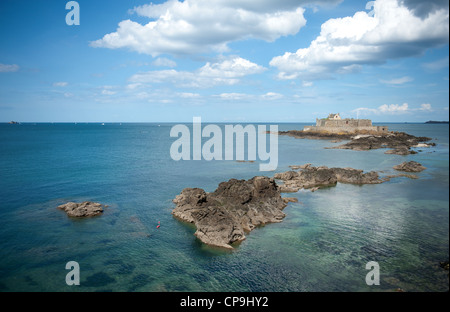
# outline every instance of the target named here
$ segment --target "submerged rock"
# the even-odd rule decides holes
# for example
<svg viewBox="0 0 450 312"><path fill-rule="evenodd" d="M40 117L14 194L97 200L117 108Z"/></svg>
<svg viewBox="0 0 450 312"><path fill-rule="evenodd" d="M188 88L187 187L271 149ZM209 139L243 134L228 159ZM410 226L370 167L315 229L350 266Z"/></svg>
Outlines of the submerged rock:
<svg viewBox="0 0 450 312"><path fill-rule="evenodd" d="M57 208L65 211L69 217L89 217L98 215L102 213L103 212L103 208L101 204L88 201L81 203L69 202L65 204L58 206Z"/></svg>
<svg viewBox="0 0 450 312"><path fill-rule="evenodd" d="M351 168L329 168L325 166L314 167L309 164L304 166L297 166L304 168L299 171L290 171L275 174L274 178L279 179L284 181L284 184L280 186L281 192L296 192L301 189L311 189L312 192L322 187L331 186L336 185L337 182L355 184L378 184L384 182L384 180L380 179L377 172L372 171L364 174L363 170L359 170Z"/></svg>
<svg viewBox="0 0 450 312"><path fill-rule="evenodd" d="M187 222L194 223L197 229L194 235L206 244L230 249L234 248L229 244L242 241L246 238L244 233L252 231L256 226L277 222L281 222L285 215L282 211L286 205L274 180L267 177L258 176L248 180L240 180L232 179L226 182L222 182L214 192L208 193L199 188L185 188L173 201L176 205L172 212L174 216Z"/></svg>
<svg viewBox="0 0 450 312"><path fill-rule="evenodd" d="M410 161L408 162L403 162L402 164L394 166L393 168L396 170L408 172L420 172L426 169L427 168L423 166L419 163L414 161Z"/></svg>

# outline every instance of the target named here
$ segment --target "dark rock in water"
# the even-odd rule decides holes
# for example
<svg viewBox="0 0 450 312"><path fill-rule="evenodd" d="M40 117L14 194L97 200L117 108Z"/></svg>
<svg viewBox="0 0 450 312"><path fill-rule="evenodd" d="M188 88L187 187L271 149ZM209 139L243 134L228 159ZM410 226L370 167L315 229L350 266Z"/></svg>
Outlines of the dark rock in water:
<svg viewBox="0 0 450 312"><path fill-rule="evenodd" d="M409 150L412 147L416 146L422 142L426 142L432 139L428 137L418 137L402 132L393 132L383 135L376 135L358 136L354 137L351 141L347 143L333 148L340 149L349 149L363 151L382 148L390 148L395 150L387 153L401 154L402 155L414 153Z"/></svg>
<svg viewBox="0 0 450 312"><path fill-rule="evenodd" d="M404 147L400 147L402 148L397 148L386 151L385 154L391 154L402 155L417 154L417 152L409 149L410 148Z"/></svg>
<svg viewBox="0 0 450 312"><path fill-rule="evenodd" d="M449 271L449 261L443 261L445 262L440 262L440 267L444 269L445 270Z"/></svg>
<svg viewBox="0 0 450 312"><path fill-rule="evenodd" d="M217 189L211 193L206 193L203 189L195 188L185 188L173 201L176 205L172 212L174 216L190 223L194 223L197 229L195 235L203 242L209 245L233 249L230 244L244 240L246 232L250 232L257 226L277 222L281 222L285 215L282 210L286 205L274 180L267 177L258 176L248 180L238 180L234 179L220 183Z"/></svg>
<svg viewBox="0 0 450 312"><path fill-rule="evenodd" d="M287 131L279 131L278 134L281 135L286 135L291 136L296 138L307 139L315 139L332 140L336 141L343 140L350 140L354 135L355 134L346 133L342 133L320 132L304 131L298 130L291 130Z"/></svg>
<svg viewBox="0 0 450 312"><path fill-rule="evenodd" d="M394 166L393 168L396 170L408 172L420 172L426 169L427 168L423 166L419 163L414 161L410 161L408 162L403 162L402 164Z"/></svg>
<svg viewBox="0 0 450 312"><path fill-rule="evenodd" d="M65 204L59 206L56 208L63 210L67 213L68 216L73 217L89 217L98 215L102 213L103 212L103 208L101 204L99 203L95 203L87 201L82 203L69 202Z"/></svg>
<svg viewBox="0 0 450 312"><path fill-rule="evenodd" d="M280 186L281 192L296 192L301 189L310 189L314 191L321 187L332 186L336 185L337 182L355 184L378 184L384 182L384 180L380 179L377 172L371 171L373 172L363 173L363 170L359 170L351 168L329 168L325 166L318 167L314 167L309 164L304 166L297 166L305 168L299 171L290 171L275 174L274 178L279 179L284 181L284 184Z"/></svg>

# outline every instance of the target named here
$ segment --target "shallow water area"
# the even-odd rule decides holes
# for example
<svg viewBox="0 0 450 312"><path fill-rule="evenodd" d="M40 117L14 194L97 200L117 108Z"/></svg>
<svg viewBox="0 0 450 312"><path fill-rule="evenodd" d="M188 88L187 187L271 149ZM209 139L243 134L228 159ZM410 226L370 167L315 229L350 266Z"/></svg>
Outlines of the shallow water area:
<svg viewBox="0 0 450 312"><path fill-rule="evenodd" d="M323 148L339 144L324 140L310 140L279 136L279 167L273 172L259 172L259 162L215 161L173 161L170 156L170 147L174 139L169 135L172 124L67 124L24 124L15 125L0 124L0 199L0 291L391 291L400 288L406 291L448 291L448 273L439 267L439 261L449 260L449 125L429 124L388 124L390 130L403 131L418 136L431 136L436 147L422 148L418 154L405 156L384 154L385 149L366 151L339 150ZM222 182L232 178L245 179L290 170L289 165L311 164L381 171L381 176L399 173L391 167L413 159L428 168L415 180L400 176L382 184L361 186L339 183L335 186L313 192L303 191L283 195L298 198L299 203L289 203L285 209L286 217L283 222L259 227L247 235L247 239L231 251L208 247L195 239L193 226L176 220L171 214L174 205L171 200L185 187L199 187L211 192ZM85 219L72 219L55 207L68 201L86 201L93 201L108 205L102 215ZM81 286L67 286L65 263L76 260L80 265ZM365 264L376 260L380 266L380 286L367 286ZM279 130L302 129L304 124L279 124Z"/></svg>

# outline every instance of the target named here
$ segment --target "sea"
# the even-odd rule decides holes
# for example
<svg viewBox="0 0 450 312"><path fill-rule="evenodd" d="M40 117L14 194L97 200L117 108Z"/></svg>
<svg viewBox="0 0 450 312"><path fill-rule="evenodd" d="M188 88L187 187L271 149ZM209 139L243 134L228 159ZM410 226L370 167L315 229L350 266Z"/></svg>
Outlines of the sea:
<svg viewBox="0 0 450 312"><path fill-rule="evenodd" d="M259 172L259 162L239 162L232 160L173 160L170 155L170 147L176 139L169 135L174 123L2 123L0 127L0 292L93 292L97 291L134 292L350 292L408 291L429 292L449 290L448 272L440 267L440 262L449 260L449 124L388 123L389 130L406 132L413 135L431 137L436 146L416 148L417 154L405 156L384 154L385 149L358 151L325 148L341 144L325 140L298 139L287 136L278 136L278 168L270 172ZM247 234L247 239L230 251L205 245L194 236L195 226L175 219L171 213L175 206L172 201L184 188L193 187L214 191L221 182L234 178L247 179L260 175L273 177L275 173L290 170L289 166L310 163L315 166L346 167L380 172L380 177L397 174L392 166L411 160L419 162L428 169L416 174L419 178L398 177L381 184L359 186L343 183L313 192L306 190L282 195L298 198L298 202L287 205L283 222L261 226ZM101 216L82 219L70 218L57 206L69 202L93 201L108 205ZM71 261L79 263L79 285L68 285L65 278L73 271L65 265ZM378 263L379 285L367 283L365 279L373 273L368 263ZM278 130L302 130L305 123L279 123Z"/></svg>

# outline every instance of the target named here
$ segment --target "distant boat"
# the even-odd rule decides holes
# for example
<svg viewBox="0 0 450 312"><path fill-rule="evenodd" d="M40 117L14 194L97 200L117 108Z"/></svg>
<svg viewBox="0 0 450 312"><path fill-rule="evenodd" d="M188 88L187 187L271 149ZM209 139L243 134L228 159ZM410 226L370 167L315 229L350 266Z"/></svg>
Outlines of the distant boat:
<svg viewBox="0 0 450 312"><path fill-rule="evenodd" d="M102 123L102 127L103 126L106 124Z"/></svg>
<svg viewBox="0 0 450 312"><path fill-rule="evenodd" d="M19 124L19 122L15 121L10 121L9 124Z"/></svg>

